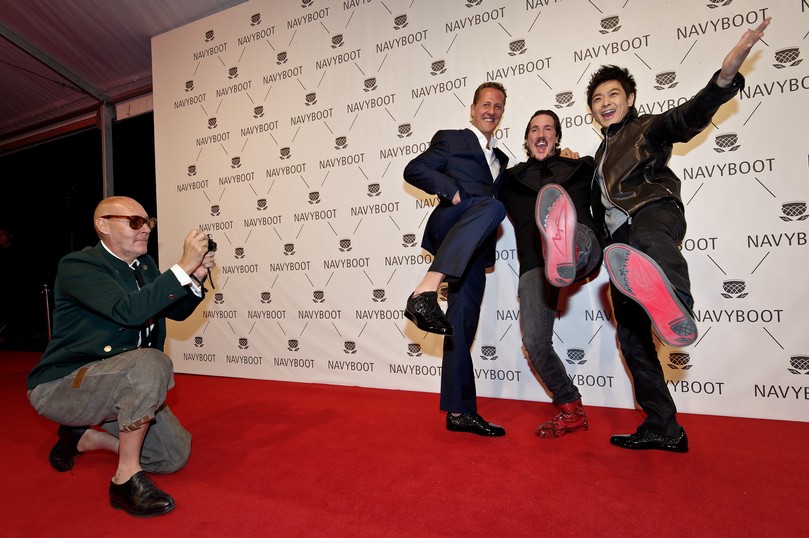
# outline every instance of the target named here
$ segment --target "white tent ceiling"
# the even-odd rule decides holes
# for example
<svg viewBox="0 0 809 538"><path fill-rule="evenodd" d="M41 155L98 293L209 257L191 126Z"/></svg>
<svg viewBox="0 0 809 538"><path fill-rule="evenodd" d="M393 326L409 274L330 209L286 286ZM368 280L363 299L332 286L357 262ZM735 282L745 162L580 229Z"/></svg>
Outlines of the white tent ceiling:
<svg viewBox="0 0 809 538"><path fill-rule="evenodd" d="M81 119L92 122L100 106L105 103L114 105L133 98L150 94L152 89L151 58L151 37L241 3L246 0L0 0L0 154L37 137L33 133L55 129L56 125L74 123Z"/></svg>

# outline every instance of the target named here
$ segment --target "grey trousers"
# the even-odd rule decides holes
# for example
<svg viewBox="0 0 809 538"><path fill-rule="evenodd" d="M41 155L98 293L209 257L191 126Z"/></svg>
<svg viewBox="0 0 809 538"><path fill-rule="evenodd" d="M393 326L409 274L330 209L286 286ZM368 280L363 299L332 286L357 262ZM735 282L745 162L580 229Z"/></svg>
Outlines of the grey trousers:
<svg viewBox="0 0 809 538"><path fill-rule="evenodd" d="M143 348L85 365L63 378L39 385L29 392L29 401L40 415L66 426L98 426L118 438L120 430L128 431L150 422L141 453L141 465L146 472L169 473L180 469L186 464L190 456L191 435L180 423L165 403L166 393L174 384L172 362L163 352L151 348Z"/></svg>

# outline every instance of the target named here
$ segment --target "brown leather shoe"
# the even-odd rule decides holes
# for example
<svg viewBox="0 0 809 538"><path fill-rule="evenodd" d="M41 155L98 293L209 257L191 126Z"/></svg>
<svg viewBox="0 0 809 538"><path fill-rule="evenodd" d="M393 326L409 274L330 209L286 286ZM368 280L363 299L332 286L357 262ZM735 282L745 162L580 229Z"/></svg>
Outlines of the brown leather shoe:
<svg viewBox="0 0 809 538"><path fill-rule="evenodd" d="M116 484L111 481L109 487L110 503L113 508L124 510L131 515L137 517L151 517L161 515L169 512L175 508L175 502L172 497L155 486L149 478L142 470L132 476L128 481L122 484Z"/></svg>
<svg viewBox="0 0 809 538"><path fill-rule="evenodd" d="M589 426L587 417L582 405L581 399L573 402L565 404L555 404L560 411L555 417L538 427L534 433L541 438L554 438L559 437L581 430L587 430Z"/></svg>

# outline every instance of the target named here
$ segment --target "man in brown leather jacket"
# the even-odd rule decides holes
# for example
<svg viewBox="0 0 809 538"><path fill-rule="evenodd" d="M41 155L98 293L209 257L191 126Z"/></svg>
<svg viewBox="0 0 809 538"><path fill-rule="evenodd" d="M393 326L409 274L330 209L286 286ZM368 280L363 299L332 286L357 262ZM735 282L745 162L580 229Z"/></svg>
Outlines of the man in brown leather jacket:
<svg viewBox="0 0 809 538"><path fill-rule="evenodd" d="M593 184L593 211L597 223L612 244L605 249L604 258L610 278L618 341L634 382L635 398L647 417L634 434L611 436L611 444L630 449L655 449L679 452L688 451L688 439L676 416L676 407L665 381L650 330L652 325L664 343L674 347L690 346L697 337L687 264L679 249L686 230L679 180L667 165L673 143L689 141L705 128L721 105L733 98L745 83L738 69L771 21L768 17L756 29L747 31L725 58L721 68L704 88L686 103L660 114L638 116L635 108L636 90L634 78L626 69L615 66L603 66L591 76L587 90L588 103L594 119L602 128L604 139L595 156L596 168Z"/></svg>

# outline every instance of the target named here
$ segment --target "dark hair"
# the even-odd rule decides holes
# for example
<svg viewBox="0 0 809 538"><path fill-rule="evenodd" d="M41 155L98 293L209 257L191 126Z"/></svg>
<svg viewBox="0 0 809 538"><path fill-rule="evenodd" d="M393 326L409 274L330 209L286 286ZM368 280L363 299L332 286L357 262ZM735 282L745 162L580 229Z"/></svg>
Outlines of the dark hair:
<svg viewBox="0 0 809 538"><path fill-rule="evenodd" d="M635 94L637 99L635 79L626 68L622 68L615 65L603 65L592 75L587 87L587 104L591 107L593 95L597 87L605 82L615 80L621 85L628 98L630 94Z"/></svg>
<svg viewBox="0 0 809 538"><path fill-rule="evenodd" d="M504 87L501 83L491 81L480 84L475 91L473 99L473 105L478 102L479 95L481 91L487 88L495 89L503 93L504 97L504 104L507 97L506 91Z"/></svg>
<svg viewBox="0 0 809 538"><path fill-rule="evenodd" d="M553 120L557 138L556 144L554 148L556 153L558 153L560 148L560 143L562 139L562 129L559 117L553 110L542 109L535 112L530 118L525 130L524 136L524 140L527 140L531 125L531 121L536 117L540 115L545 115L550 116ZM526 143L524 141L523 147L528 155L530 157L530 151L529 151Z"/></svg>

